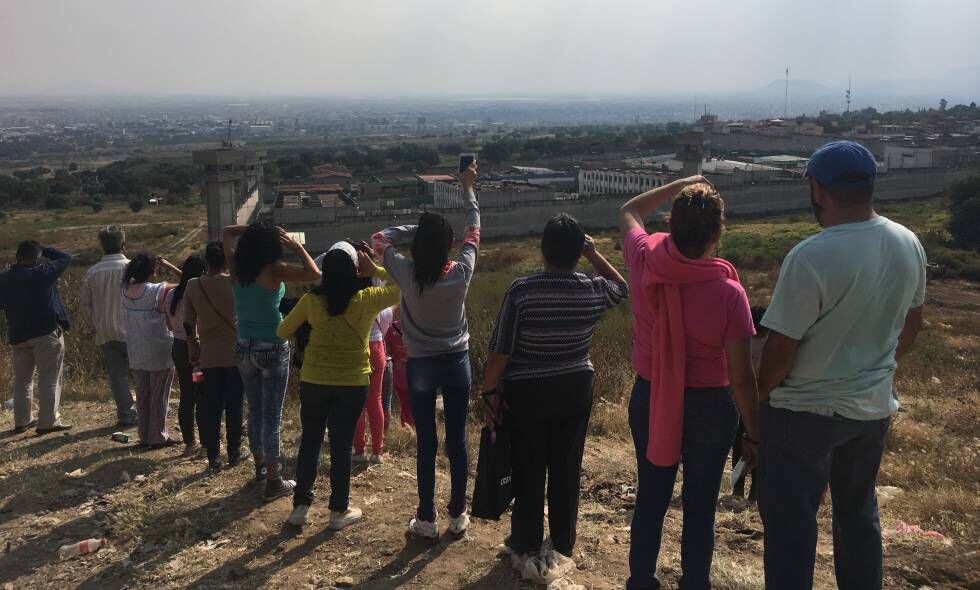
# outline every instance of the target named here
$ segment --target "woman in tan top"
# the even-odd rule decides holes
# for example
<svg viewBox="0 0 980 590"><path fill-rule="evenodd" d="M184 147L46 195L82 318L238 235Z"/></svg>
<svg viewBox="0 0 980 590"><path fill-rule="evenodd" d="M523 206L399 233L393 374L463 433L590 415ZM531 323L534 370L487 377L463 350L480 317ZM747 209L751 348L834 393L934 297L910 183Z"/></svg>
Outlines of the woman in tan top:
<svg viewBox="0 0 980 590"><path fill-rule="evenodd" d="M235 355L236 319L231 277L226 272L226 260L221 242L210 242L206 249L207 274L188 283L185 296L184 320L189 346L191 364L203 370L206 411L202 426L202 442L206 448L210 470L221 469L220 452L220 429L222 413L225 417L228 466L234 466L240 462L243 425L243 404L244 390ZM258 436L249 431L249 447L256 459L256 479L265 479L265 468L261 460L260 441L252 440Z"/></svg>

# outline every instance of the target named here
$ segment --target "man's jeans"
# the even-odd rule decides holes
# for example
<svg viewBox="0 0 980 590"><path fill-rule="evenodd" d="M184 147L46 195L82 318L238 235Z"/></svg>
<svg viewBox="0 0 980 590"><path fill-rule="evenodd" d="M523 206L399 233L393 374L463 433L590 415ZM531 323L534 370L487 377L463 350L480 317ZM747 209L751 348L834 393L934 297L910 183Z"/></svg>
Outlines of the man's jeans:
<svg viewBox="0 0 980 590"><path fill-rule="evenodd" d="M682 453L683 474L682 491L683 526L681 544L681 577L678 587L684 589L710 590L710 572L715 539L715 512L722 478L732 440L738 424L738 412L728 388L687 389L684 394ZM630 399L629 418L637 459L638 478L637 495L632 522L629 560L630 574L626 587L630 590L660 589L660 582L655 573L660 549L664 518L671 500L678 466L655 466L646 457L649 429L650 382L638 377Z"/></svg>
<svg viewBox="0 0 980 590"><path fill-rule="evenodd" d="M297 483L294 493L294 506L310 506L315 498L314 485L317 475L325 432L329 434L331 492L328 506L331 511L344 513L349 507L352 452L357 422L364 409L368 386L330 386L300 382L302 433L296 468Z"/></svg>
<svg viewBox="0 0 980 590"><path fill-rule="evenodd" d="M58 328L52 333L25 341L12 346L12 362L13 366L12 395L14 402L14 427L24 427L32 421L33 405L32 387L36 370L37 374L38 420L37 429L50 428L58 424L60 419L59 410L62 382L64 350L64 341L62 331Z"/></svg>
<svg viewBox="0 0 980 590"><path fill-rule="evenodd" d="M240 372L248 404L248 428L250 440L257 440L261 442L261 451L264 463L270 465L278 463L280 459L280 429L283 405L288 383L290 360L290 348L288 343L275 343L249 339L238 339L236 349Z"/></svg>
<svg viewBox="0 0 980 590"><path fill-rule="evenodd" d="M812 587L817 537L816 516L825 487L829 480L832 496L835 569L838 588L842 590L882 588L882 544L875 484L890 419L864 421L775 408L763 403L760 412L762 432L758 470L760 477L759 504L765 530L765 571L767 588L789 588L805 590Z"/></svg>
<svg viewBox="0 0 980 590"><path fill-rule="evenodd" d="M129 354L126 350L126 343L115 340L99 345L102 352L102 360L109 383L109 388L112 392L112 398L116 403L116 419L125 424L136 424L136 399L129 387Z"/></svg>
<svg viewBox="0 0 980 590"><path fill-rule="evenodd" d="M434 501L436 456L438 449L435 406L437 393L441 391L444 403L445 435L445 444L450 466L451 498L448 507L451 516L456 517L465 512L468 465L466 441L466 424L472 378L468 350L429 357L409 358L407 364L407 376L409 384L411 409L414 416L417 436L417 475L419 499L417 518L433 522L436 516Z"/></svg>

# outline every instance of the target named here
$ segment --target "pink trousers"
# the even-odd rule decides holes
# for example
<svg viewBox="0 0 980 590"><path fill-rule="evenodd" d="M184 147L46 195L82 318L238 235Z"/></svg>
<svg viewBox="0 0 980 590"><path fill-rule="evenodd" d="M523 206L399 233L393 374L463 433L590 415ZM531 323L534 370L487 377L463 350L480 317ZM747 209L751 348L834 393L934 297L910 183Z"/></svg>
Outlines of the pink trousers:
<svg viewBox="0 0 980 590"><path fill-rule="evenodd" d="M384 453L384 416L382 402L382 389L386 360L385 347L383 341L373 341L369 343L370 349L370 362L372 371L370 381L368 394L364 409L358 420L354 438L354 450L356 454L363 454L366 447L365 417L370 424L371 435L372 453L378 455Z"/></svg>

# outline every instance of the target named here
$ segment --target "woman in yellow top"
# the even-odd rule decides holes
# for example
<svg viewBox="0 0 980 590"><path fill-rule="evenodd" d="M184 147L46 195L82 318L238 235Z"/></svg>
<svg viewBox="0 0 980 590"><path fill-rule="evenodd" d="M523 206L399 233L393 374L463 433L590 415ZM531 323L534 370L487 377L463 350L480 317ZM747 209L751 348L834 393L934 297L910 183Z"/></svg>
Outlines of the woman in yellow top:
<svg viewBox="0 0 980 590"><path fill-rule="evenodd" d="M349 506L351 455L356 424L365 404L370 380L369 335L373 321L380 311L398 302L399 290L396 285L365 288L363 278L376 275L387 279L385 271L375 265L369 255L346 242L340 242L331 247L323 259L321 284L303 297L278 327L277 336L289 339L305 321L313 328L305 351L300 383L302 436L297 461L297 482L294 494L294 508L286 522L296 526L306 525L309 508L315 496L313 492L325 430L329 428L331 494L329 504L330 513L329 529L338 530L360 520L361 509Z"/></svg>

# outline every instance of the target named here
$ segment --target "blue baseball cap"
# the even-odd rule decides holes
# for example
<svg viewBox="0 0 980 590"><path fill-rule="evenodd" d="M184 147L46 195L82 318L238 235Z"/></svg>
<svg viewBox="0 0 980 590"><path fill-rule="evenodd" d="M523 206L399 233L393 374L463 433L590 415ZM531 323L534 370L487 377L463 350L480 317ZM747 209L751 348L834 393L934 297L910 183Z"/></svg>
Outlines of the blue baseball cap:
<svg viewBox="0 0 980 590"><path fill-rule="evenodd" d="M876 176L876 162L874 156L866 147L851 141L836 141L824 145L814 152L806 166L804 177L812 177L823 186L832 187L858 187L873 186Z"/></svg>

